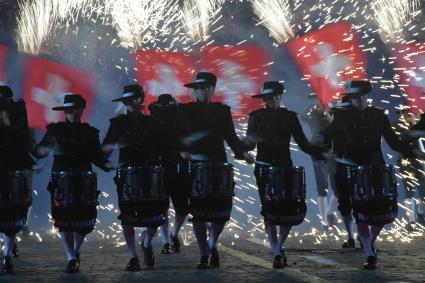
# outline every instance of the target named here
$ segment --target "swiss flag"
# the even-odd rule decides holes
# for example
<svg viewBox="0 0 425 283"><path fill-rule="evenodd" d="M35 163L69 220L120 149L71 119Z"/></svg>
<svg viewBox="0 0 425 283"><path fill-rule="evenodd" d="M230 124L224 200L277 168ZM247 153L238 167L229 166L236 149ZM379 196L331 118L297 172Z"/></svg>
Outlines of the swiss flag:
<svg viewBox="0 0 425 283"><path fill-rule="evenodd" d="M23 95L27 105L29 123L30 127L42 129L49 123L59 121L63 119L63 111L52 111L51 107L63 105L63 94L67 92L72 92L80 94L87 100L87 107L84 113L83 119L88 119L94 95L93 90L94 79L92 75L84 70L50 61L45 59L27 56L25 60Z"/></svg>
<svg viewBox="0 0 425 283"><path fill-rule="evenodd" d="M296 60L305 77L308 79L322 106L327 107L328 102L335 101L344 90L343 83L352 79L365 79L366 58L359 46L361 44L350 22L339 22L327 26L319 30L314 31L294 40L288 42L287 47L289 51Z"/></svg>
<svg viewBox="0 0 425 283"><path fill-rule="evenodd" d="M413 43L411 44L400 44L392 46L391 51L394 58L395 56L395 62L396 66L395 70L400 76L400 87L403 88L407 96L409 105L412 107L414 113L421 113L425 111L425 43Z"/></svg>
<svg viewBox="0 0 425 283"><path fill-rule="evenodd" d="M136 62L137 76L138 80L142 85L146 93L145 106L147 106L152 102L157 100L157 96L161 94L168 93L177 97L178 102L186 102L190 100L189 93L189 89L183 87L183 84L194 80L195 72L194 68L195 62L193 58L185 53L181 52L162 51L150 50L142 50L134 52L134 57Z"/></svg>
<svg viewBox="0 0 425 283"><path fill-rule="evenodd" d="M261 89L266 76L270 69L268 62L269 56L263 49L253 45L222 46L214 45L208 45L201 50L201 68L216 74L218 79L216 89L216 100L219 100L229 105L236 116L240 114L246 114L260 107L263 102L260 100L251 98L251 96L258 93Z"/></svg>
<svg viewBox="0 0 425 283"><path fill-rule="evenodd" d="M6 81L6 67L7 51L7 47L0 45L0 84L4 84Z"/></svg>

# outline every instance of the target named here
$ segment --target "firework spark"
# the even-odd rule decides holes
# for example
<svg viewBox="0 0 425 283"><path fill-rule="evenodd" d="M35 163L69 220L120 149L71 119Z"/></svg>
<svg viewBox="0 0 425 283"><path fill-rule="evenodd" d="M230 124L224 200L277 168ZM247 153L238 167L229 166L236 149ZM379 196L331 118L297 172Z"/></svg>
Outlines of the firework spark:
<svg viewBox="0 0 425 283"><path fill-rule="evenodd" d="M221 6L224 2L224 0L187 0L189 1L184 1L183 6L181 13L182 19L184 23L187 33L193 40L198 41L198 40L205 41L209 38L209 30L212 23L219 20L218 16L221 10Z"/></svg>
<svg viewBox="0 0 425 283"><path fill-rule="evenodd" d="M412 20L419 10L420 13L420 5L418 0L375 0L372 6L374 13L375 19L379 25L384 36L388 41L395 42L402 38L403 31L407 23Z"/></svg>
<svg viewBox="0 0 425 283"><path fill-rule="evenodd" d="M284 42L295 36L291 24L292 15L290 11L289 2L288 0L251 0L254 11L258 18L258 22L266 27L269 31L271 35L274 39L280 43Z"/></svg>
<svg viewBox="0 0 425 283"><path fill-rule="evenodd" d="M180 18L180 14L178 13L179 7L175 0L159 0L155 1L143 0L139 1L127 0L115 1L117 0L108 0L105 4L105 13L112 16L112 24L117 30L122 46L133 49L140 48L147 43L154 44L159 41L163 42L167 36L174 38L180 31L179 22Z"/></svg>

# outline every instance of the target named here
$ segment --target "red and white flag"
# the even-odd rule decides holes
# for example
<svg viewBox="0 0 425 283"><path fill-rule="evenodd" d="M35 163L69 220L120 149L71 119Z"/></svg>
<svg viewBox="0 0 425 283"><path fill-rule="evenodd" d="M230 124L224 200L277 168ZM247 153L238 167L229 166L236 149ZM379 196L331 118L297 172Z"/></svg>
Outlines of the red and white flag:
<svg viewBox="0 0 425 283"><path fill-rule="evenodd" d="M396 67L393 69L400 75L400 82L399 86L406 92L408 104L412 107L412 112L417 113L421 113L425 112L425 43L414 43L410 44L400 44L392 46L391 51L393 57L395 57L395 63Z"/></svg>
<svg viewBox="0 0 425 283"><path fill-rule="evenodd" d="M23 95L27 105L29 123L30 127L34 127L43 130L48 123L59 121L63 119L63 112L50 110L52 107L62 105L64 94L70 92L81 94L87 100L87 107L84 113L83 119L88 120L90 113L90 109L94 100L94 86L93 88L94 79L92 75L86 71L81 69L40 58L32 57L27 56L25 60Z"/></svg>
<svg viewBox="0 0 425 283"><path fill-rule="evenodd" d="M159 95L167 93L176 97L179 102L186 102L190 99L189 94L189 89L183 87L184 84L193 81L195 76L195 62L192 57L182 52L161 51L149 50L142 50L134 52L134 57L136 62L137 76L138 81L143 87L146 94L145 102L145 106L147 106L152 102L156 101Z"/></svg>
<svg viewBox="0 0 425 283"><path fill-rule="evenodd" d="M7 57L7 47L0 45L0 84L4 84L6 81L6 69L7 61L6 63Z"/></svg>
<svg viewBox="0 0 425 283"><path fill-rule="evenodd" d="M327 107L328 102L332 102L338 99L339 95L344 92L343 83L349 80L356 79L366 79L365 73L367 62L366 58L359 46L361 43L350 22L339 22L327 26L319 30L311 32L301 37L288 42L287 47L290 53L295 59L304 75L308 80L323 107Z"/></svg>
<svg viewBox="0 0 425 283"><path fill-rule="evenodd" d="M259 47L252 45L222 46L208 45L201 50L201 68L213 73L217 76L216 96L215 100L221 101L231 107L233 112L237 117L241 114L246 114L260 107L263 101L251 98L251 96L258 93L261 89L264 81L270 69L269 58L268 53Z"/></svg>

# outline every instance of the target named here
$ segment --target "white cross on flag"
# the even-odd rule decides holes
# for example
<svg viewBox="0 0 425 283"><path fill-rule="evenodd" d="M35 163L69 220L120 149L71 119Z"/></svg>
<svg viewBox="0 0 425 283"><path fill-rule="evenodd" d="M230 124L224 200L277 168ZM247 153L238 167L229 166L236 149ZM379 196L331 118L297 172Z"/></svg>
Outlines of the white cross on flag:
<svg viewBox="0 0 425 283"><path fill-rule="evenodd" d="M93 85L93 76L89 73L83 70L66 65L57 63L43 59L34 57L26 57L25 62L23 96L27 104L29 125L42 130L47 124L60 121L63 117L62 111L54 111L50 108L63 104L63 97L65 93L71 92L80 94L85 97L87 103L87 107L84 113L83 119L88 119L90 113L90 109L94 100Z"/></svg>
<svg viewBox="0 0 425 283"><path fill-rule="evenodd" d="M344 91L343 86L344 82L353 79L365 79L366 59L360 47L360 42L350 22L340 22L338 23L329 25L319 30L307 34L297 39L290 41L287 45L288 50L295 59L304 75L308 80L310 84L322 105L322 106L327 107L328 102L332 102L338 99L340 94Z"/></svg>
<svg viewBox="0 0 425 283"><path fill-rule="evenodd" d="M400 44L392 46L392 54L395 59L396 66L395 71L400 75L400 82L399 86L403 89L407 96L408 105L412 107L412 112L417 113L423 113L425 110L425 43L415 43L413 44Z"/></svg>

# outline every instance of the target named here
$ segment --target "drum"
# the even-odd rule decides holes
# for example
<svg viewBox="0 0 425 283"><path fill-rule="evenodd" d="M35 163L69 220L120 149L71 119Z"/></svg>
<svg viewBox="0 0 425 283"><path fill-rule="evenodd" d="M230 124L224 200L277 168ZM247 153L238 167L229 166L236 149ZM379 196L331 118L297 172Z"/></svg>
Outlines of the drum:
<svg viewBox="0 0 425 283"><path fill-rule="evenodd" d="M389 165L388 165L374 167L366 166L356 166L348 168L348 179L352 187L351 194L351 198L354 215L357 223L364 223L370 225L384 225L393 222L396 217L398 212L397 195L397 186L393 167Z"/></svg>
<svg viewBox="0 0 425 283"><path fill-rule="evenodd" d="M10 207L22 205L27 206L31 205L32 199L32 194L31 190L27 185L24 171L17 170L15 171L6 171L0 172L0 207Z"/></svg>
<svg viewBox="0 0 425 283"><path fill-rule="evenodd" d="M375 199L384 198L392 200L397 198L397 183L395 177L394 166L386 164L386 165L377 167L363 166L356 166L348 167L348 175L352 188L351 197L352 201L359 201L368 202Z"/></svg>
<svg viewBox="0 0 425 283"><path fill-rule="evenodd" d="M160 166L132 166L128 167L121 167L117 169L117 185L122 188L122 193L119 194L119 201L123 204L133 204L148 201L162 201L167 197L163 190L163 168Z"/></svg>
<svg viewBox="0 0 425 283"><path fill-rule="evenodd" d="M265 202L274 203L278 203L284 200L305 200L306 196L306 190L305 173L303 167L298 166L291 168L285 168L277 166L260 166L259 169L259 176L265 180L265 187L264 194L263 198Z"/></svg>
<svg viewBox="0 0 425 283"><path fill-rule="evenodd" d="M93 172L89 171L74 172L68 171L63 171L61 172L52 172L50 182L50 188L52 196L52 207L88 206L97 205L98 203L98 196L99 192L97 189L97 174Z"/></svg>
<svg viewBox="0 0 425 283"><path fill-rule="evenodd" d="M189 165L189 174L192 179L192 183L191 198L199 198L222 197L233 197L235 184L234 180L233 165L226 163L197 162L191 162Z"/></svg>

